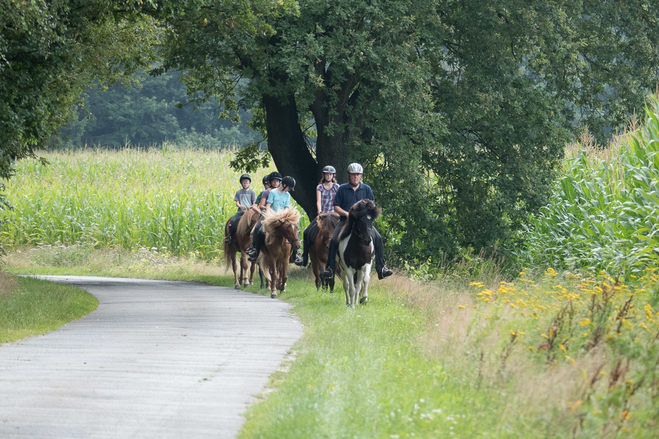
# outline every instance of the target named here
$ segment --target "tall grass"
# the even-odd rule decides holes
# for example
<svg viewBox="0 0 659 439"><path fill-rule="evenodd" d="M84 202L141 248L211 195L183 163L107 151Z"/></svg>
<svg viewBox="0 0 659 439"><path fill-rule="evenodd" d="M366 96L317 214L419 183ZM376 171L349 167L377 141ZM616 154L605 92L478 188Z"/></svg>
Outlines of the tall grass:
<svg viewBox="0 0 659 439"><path fill-rule="evenodd" d="M527 246L520 254L525 266L540 266L570 269L582 268L591 272L603 269L612 274L639 275L646 267L656 265L659 260L659 99L655 97L645 111L645 121L641 128L619 138L604 152L588 146L573 148L565 161L563 171L550 204L536 217L526 236Z"/></svg>
<svg viewBox="0 0 659 439"><path fill-rule="evenodd" d="M49 163L46 167L36 160L24 160L19 163L16 175L7 185L7 199L14 209L1 211L0 216L3 222L0 231L4 245L9 247L60 244L64 245L83 244L96 248L115 247L130 249L145 247L180 255L194 253L206 259L218 256L225 223L236 210L233 196L240 187L238 180L240 173L229 168L231 152L221 152L162 148L145 150L127 149L112 151L91 149L72 152L54 152L43 154ZM254 175L252 187L257 194L262 190L261 177L272 170L268 169Z"/></svg>

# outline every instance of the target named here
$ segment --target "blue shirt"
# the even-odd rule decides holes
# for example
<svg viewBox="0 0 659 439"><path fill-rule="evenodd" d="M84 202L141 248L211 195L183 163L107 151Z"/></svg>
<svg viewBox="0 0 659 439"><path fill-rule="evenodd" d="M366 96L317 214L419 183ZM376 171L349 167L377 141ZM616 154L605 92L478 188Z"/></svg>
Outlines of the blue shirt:
<svg viewBox="0 0 659 439"><path fill-rule="evenodd" d="M339 188L334 199L334 206L338 206L348 212L355 203L363 199L367 199L375 202L374 196L371 188L367 184L361 183L357 190L353 190L349 183L344 183Z"/></svg>
<svg viewBox="0 0 659 439"><path fill-rule="evenodd" d="M271 204L271 209L276 212L280 211L287 207L290 207L290 199L291 197L289 192L283 193L275 189L276 190L271 190L267 200L267 203Z"/></svg>

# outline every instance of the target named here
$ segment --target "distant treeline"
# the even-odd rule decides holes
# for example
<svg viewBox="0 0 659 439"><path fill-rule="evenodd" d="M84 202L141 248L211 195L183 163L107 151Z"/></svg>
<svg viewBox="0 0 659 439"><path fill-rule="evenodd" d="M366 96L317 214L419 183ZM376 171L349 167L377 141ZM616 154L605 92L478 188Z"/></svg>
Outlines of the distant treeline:
<svg viewBox="0 0 659 439"><path fill-rule="evenodd" d="M218 118L222 108L215 101L207 102L194 111L192 104L188 104L185 85L179 81L180 73L173 71L155 77L143 74L138 85L127 87L121 84L117 84L105 91L97 87L91 88L87 93L85 108L78 111L78 118L71 121L60 129L57 135L50 138L44 146L50 149L73 148L92 146L107 148L120 148L128 144L134 146L146 146L171 141L181 145L187 145L204 148L222 148L261 140L261 136L245 125L251 118L250 112L240 111L240 123ZM178 103L186 104L179 109Z"/></svg>

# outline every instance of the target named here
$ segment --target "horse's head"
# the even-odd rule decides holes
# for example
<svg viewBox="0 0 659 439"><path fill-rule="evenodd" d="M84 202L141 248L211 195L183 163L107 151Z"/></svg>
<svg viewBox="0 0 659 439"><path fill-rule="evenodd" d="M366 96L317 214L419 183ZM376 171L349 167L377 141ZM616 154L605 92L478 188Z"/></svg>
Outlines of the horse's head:
<svg viewBox="0 0 659 439"><path fill-rule="evenodd" d="M371 231L373 222L381 213L381 208L376 206L371 200L361 200L352 206L349 212L348 221L351 225L352 232L359 241L361 245L366 246L370 244L371 240Z"/></svg>
<svg viewBox="0 0 659 439"><path fill-rule="evenodd" d="M263 221L264 229L266 233L266 245L270 245L268 240L273 240L277 236L282 237L290 242L294 246L298 246L299 248L300 242L298 236L298 228L297 224L300 218L300 213L293 209L288 209L283 211L277 212L268 211L265 215L265 219Z"/></svg>
<svg viewBox="0 0 659 439"><path fill-rule="evenodd" d="M291 243L295 247L300 247L300 243L298 235L298 228L297 223L290 222L286 222L284 219L280 219L282 229L283 237Z"/></svg>

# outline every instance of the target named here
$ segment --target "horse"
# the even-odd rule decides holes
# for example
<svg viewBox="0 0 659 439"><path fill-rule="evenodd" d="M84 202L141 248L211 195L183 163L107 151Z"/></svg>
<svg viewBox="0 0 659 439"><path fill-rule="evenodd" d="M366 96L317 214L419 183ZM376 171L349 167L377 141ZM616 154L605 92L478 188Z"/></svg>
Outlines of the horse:
<svg viewBox="0 0 659 439"><path fill-rule="evenodd" d="M236 235L232 238L230 242L224 242L224 252L227 270L232 265L234 276L235 288L239 289L242 283L245 288L252 284L255 268L255 264L251 262L251 267L248 266L249 263L247 259L246 249L250 246L252 238L251 232L259 217L259 213L251 209L247 209L240 219L236 231ZM238 275L236 252L241 252L240 263L240 279ZM229 236L229 219L225 226L225 236ZM249 280L248 277L248 268L249 270Z"/></svg>
<svg viewBox="0 0 659 439"><path fill-rule="evenodd" d="M381 214L381 208L376 206L371 200L364 199L354 204L350 209L347 220L339 236L338 264L341 272L341 276L346 296L346 305L355 308L357 296L361 293L359 302L363 304L368 303L368 286L370 279L370 272L375 252L371 234L373 221Z"/></svg>
<svg viewBox="0 0 659 439"><path fill-rule="evenodd" d="M300 213L296 210L290 209L286 209L278 212L268 211L265 214L265 218L262 223L265 234L265 241L260 253L258 261L266 278L270 282L271 298L277 297L277 288L281 293L285 292L288 267L293 243L298 248L300 244L298 236L298 228L297 224L300 218Z"/></svg>
<svg viewBox="0 0 659 439"><path fill-rule="evenodd" d="M328 280L321 277L320 273L324 271L327 262L329 246L330 241L339 220L339 214L332 212L330 213L322 213L318 215L317 220L318 231L309 249L309 254L315 279L315 283L318 291L321 287L326 291L329 286L330 293L333 293L335 282L334 277Z"/></svg>

